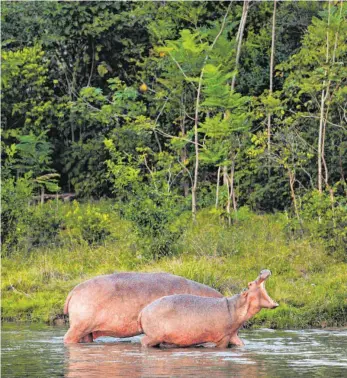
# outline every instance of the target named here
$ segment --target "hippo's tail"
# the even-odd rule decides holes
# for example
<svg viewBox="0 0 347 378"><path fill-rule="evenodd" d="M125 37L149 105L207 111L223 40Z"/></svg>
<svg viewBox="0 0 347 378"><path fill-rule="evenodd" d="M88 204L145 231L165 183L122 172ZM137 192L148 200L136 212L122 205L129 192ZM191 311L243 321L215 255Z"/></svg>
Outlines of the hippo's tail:
<svg viewBox="0 0 347 378"><path fill-rule="evenodd" d="M64 314L67 315L69 311L68 312L68 307L70 300L72 296L72 291L69 293L64 305Z"/></svg>
<svg viewBox="0 0 347 378"><path fill-rule="evenodd" d="M142 310L139 315L137 320L138 328L139 333L143 333L142 322Z"/></svg>

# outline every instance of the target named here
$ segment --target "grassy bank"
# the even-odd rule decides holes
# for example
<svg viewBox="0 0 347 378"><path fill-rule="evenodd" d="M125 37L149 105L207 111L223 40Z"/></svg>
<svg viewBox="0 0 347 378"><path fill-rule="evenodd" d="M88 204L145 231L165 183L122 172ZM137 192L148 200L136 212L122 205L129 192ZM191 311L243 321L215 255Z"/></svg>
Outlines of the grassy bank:
<svg viewBox="0 0 347 378"><path fill-rule="evenodd" d="M288 224L285 214L267 215L241 214L238 221L229 227L221 223L219 218L208 212L199 213L198 222L194 226L189 222L182 229L180 236L174 243L168 256L157 258L151 258L148 253L148 241L144 240L135 232L130 223L123 223L117 227L117 238L98 247L78 244L74 246L48 247L33 250L29 253L22 250L2 259L2 320L21 321L27 320L51 322L62 314L64 301L69 291L77 284L93 276L120 271L165 271L180 275L215 287L226 295L238 293L246 286L248 281L255 279L262 268L270 268L273 274L266 286L271 297L280 303L280 307L272 311L264 310L252 320L252 325L279 328L324 327L347 325L347 265L339 258L328 254L321 242L292 235L288 230Z"/></svg>

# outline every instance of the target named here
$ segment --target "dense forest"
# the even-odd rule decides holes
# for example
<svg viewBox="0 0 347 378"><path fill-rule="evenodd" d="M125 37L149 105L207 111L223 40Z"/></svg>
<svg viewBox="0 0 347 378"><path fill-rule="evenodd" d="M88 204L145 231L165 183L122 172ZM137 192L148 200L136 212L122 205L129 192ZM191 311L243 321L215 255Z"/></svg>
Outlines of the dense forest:
<svg viewBox="0 0 347 378"><path fill-rule="evenodd" d="M231 258L251 276L267 263L280 276L306 282L311 291L320 272L326 271L326 281L317 293L288 294L293 290L288 281L276 292L286 304L274 312L274 325L283 326L302 324L341 324L347 321L347 307L342 293L346 291L347 195L347 6L343 1L245 1L70 2L62 1L2 2L2 236L4 263L8 271L5 281L4 316L10 318L35 313L34 297L40 312L58 285L60 292L50 305L55 309L36 314L36 319L46 319L58 313L68 288L85 276L121 269L142 269L150 264L199 280L225 291L241 289L241 279L227 287L226 276L243 277L236 268L223 268ZM298 309L303 307L313 297L305 319ZM331 289L330 299L314 307ZM40 296L40 284L48 287L46 296ZM22 263L21 277L14 275ZM23 302L14 309L14 298Z"/></svg>

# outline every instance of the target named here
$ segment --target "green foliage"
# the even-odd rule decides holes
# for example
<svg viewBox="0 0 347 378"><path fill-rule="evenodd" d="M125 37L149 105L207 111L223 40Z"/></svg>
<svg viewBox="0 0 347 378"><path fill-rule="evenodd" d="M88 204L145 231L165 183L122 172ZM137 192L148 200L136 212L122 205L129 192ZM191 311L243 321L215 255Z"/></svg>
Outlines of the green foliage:
<svg viewBox="0 0 347 378"><path fill-rule="evenodd" d="M136 224L139 237L143 239L146 246L144 256L147 259L156 259L165 256L174 254L173 245L180 235L181 229L178 223L179 219L178 217L184 209L184 204L178 196L168 195L148 191L143 186L141 191L134 200L130 201L125 208L119 203L117 207L124 218L129 220Z"/></svg>
<svg viewBox="0 0 347 378"><path fill-rule="evenodd" d="M131 224L118 218L112 226L112 230L118 234L117 241L101 246L91 248L85 245L76 245L72 248L47 248L24 255L22 251L3 259L2 286L2 319L13 320L51 321L55 316L62 314L63 305L67 294L75 285L95 275L127 270L144 271L165 271L180 275L214 287L226 295L231 295L241 292L248 282L254 279L264 267L271 269L272 275L267 284L268 293L281 305L275 310L262 310L248 325L276 328L295 328L336 326L343 325L347 322L345 296L347 279L345 265L326 253L324 245L317 240L313 241L304 236L287 237L288 218L283 214L257 216L246 208L241 208L237 215L238 220L230 227L220 221L219 215L209 211L198 213L197 224L193 226L189 221L189 215L180 219L176 225L172 224L173 229L180 230L180 238L170 246L176 254L157 259L146 258L147 240L133 232ZM106 203L99 203L94 206L100 212L112 208ZM64 205L71 209L77 206Z"/></svg>
<svg viewBox="0 0 347 378"><path fill-rule="evenodd" d="M52 152L52 145L48 142L47 142L42 134L37 137L32 134L26 135L22 135L18 137L20 143L15 146L15 148L18 154L17 163L14 167L19 171L19 173L31 171L36 175L48 169L48 167L52 162L51 156Z"/></svg>
<svg viewBox="0 0 347 378"><path fill-rule="evenodd" d="M96 204L79 204L76 200L69 204L64 204L58 200L52 200L40 205L30 204L31 195L33 188L32 183L30 179L20 179L15 183L11 180L5 181L3 186L2 201L7 204L2 207L2 230L4 254L12 254L19 250L30 252L42 247L63 246L70 248L80 245L88 247L94 247L111 243L117 243L127 224L126 221L120 222L113 204L107 201Z"/></svg>
<svg viewBox="0 0 347 378"><path fill-rule="evenodd" d="M112 182L117 193L123 197L128 198L128 193L134 192L141 182L140 171L137 166L137 162L133 156L129 154L125 156L119 151L116 148L112 140L108 139L104 140L105 145L112 157L112 160L107 160L106 163L109 171L108 175Z"/></svg>
<svg viewBox="0 0 347 378"><path fill-rule="evenodd" d="M1 196L1 229L3 252L6 253L16 246L25 233L24 224L30 221L29 201L30 201L33 191L33 184L29 173L24 177L17 180L11 178L2 181Z"/></svg>
<svg viewBox="0 0 347 378"><path fill-rule="evenodd" d="M347 207L346 198L337 196L334 196L333 192L321 193L314 191L312 193L306 194L302 200L302 208L301 215L309 232L313 239L318 237L323 240L327 250L335 256L344 259L346 262L347 257L345 247L347 243Z"/></svg>
<svg viewBox="0 0 347 378"><path fill-rule="evenodd" d="M88 205L81 207L76 200L74 201L70 210L66 213L65 220L66 224L65 225L66 228L63 233L73 242L78 241L83 244L85 242L89 245L101 245L105 243L107 239L113 240L109 237L112 235L112 222L111 215L104 211L100 207Z"/></svg>
<svg viewBox="0 0 347 378"><path fill-rule="evenodd" d="M329 185L339 182L339 166L344 167L344 131L341 127L345 94L345 72L341 63L345 55L345 4L280 4L278 8L278 24L275 59L280 63L274 79L276 89L270 97L267 88L272 7L268 4L255 4L249 11L234 92L230 92L230 82L235 73L236 35L239 26L241 7L235 3L226 16L223 3L211 9L206 3L196 7L185 3L151 4L85 4L80 7L73 3L9 4L4 5L3 18L5 43L3 73L5 124L5 165L12 165L9 176L23 173L15 172L13 159L24 152L20 142L17 148L14 140L31 137L42 138L43 132L49 130L45 137L47 143L55 147L49 151L50 164L61 174L59 181L63 190L75 190L80 197L117 196L122 189L124 197L131 197L129 187L151 180L159 190L165 190L168 172L164 173L155 154L165 152L174 163L175 185L170 187L173 191L185 187L184 196L189 195L190 177L194 171L195 151L192 139L193 117L195 111L197 82L203 69L199 118L200 160L203 164L197 183L202 196L200 204L210 205L214 190L216 167L235 165L237 201L258 210L289 209L288 171L296 176L295 189L300 189L299 196L312 185L315 179L314 148L305 159L303 152L316 141L313 114L317 114L316 100L308 100L305 96L318 96L323 84L331 91L329 122L340 129L332 129L327 136L325 157L331 174ZM269 111L273 117L274 156L267 158L263 131L266 115ZM51 170L32 175L40 187L53 191L57 190ZM143 150L153 161L146 161L153 173L152 178L144 167ZM104 143L105 138L115 144L117 158ZM269 177L269 169L263 165L270 165L276 178ZM137 91L141 83L145 84L146 92ZM29 23L33 14L37 15L34 24ZM37 151L45 159L48 155L43 151ZM297 14L302 24L297 24ZM305 142L298 147L298 140Z"/></svg>
<svg viewBox="0 0 347 378"><path fill-rule="evenodd" d="M295 88L299 89L298 96L305 94L312 96L326 87L329 82L332 87L338 82L346 77L345 67L341 64L347 52L345 41L347 31L346 22L346 7L344 3L335 7L328 5L329 9L325 9L321 14L321 18L313 18L312 23L309 28L303 39L303 45L299 53L292 56L289 62L279 66L283 69L292 69L286 80L285 88L291 91ZM301 70L292 70L297 67Z"/></svg>
<svg viewBox="0 0 347 378"><path fill-rule="evenodd" d="M43 206L36 206L31 208L30 221L25 225L26 229L26 235L23 235L22 239L19 243L19 248L30 251L31 250L38 247L48 247L52 248L61 244L61 241L59 235L63 227L63 217L61 213L58 209L58 204L48 203Z"/></svg>
<svg viewBox="0 0 347 378"><path fill-rule="evenodd" d="M25 174L27 178L31 177L32 183L34 188L39 188L42 194L45 189L51 192L56 192L60 189L58 183L59 173L54 173L54 169L51 168L52 162L51 156L53 151L51 143L46 140L45 133L40 134L37 138L32 132L28 135L24 135L18 136L19 144L13 144L5 149L8 156L5 165L5 176L12 174L15 172L17 177Z"/></svg>
<svg viewBox="0 0 347 378"><path fill-rule="evenodd" d="M216 171L221 166L234 171L236 202L263 211L283 210L291 207L288 173L295 176L294 186L298 196L311 190L317 176L315 162L320 93L324 89L330 97L326 99L327 133L325 143L325 154L330 186L343 179L346 159L345 148L344 114L346 73L343 62L346 55L345 38L345 3L278 3L276 26L275 63L279 63L275 72L273 94L268 93L272 14L272 5L266 2L253 4L249 9L237 72L235 66L238 33L242 9L240 4L232 4L227 15L225 4L157 3L86 3L53 2L28 4L15 2L4 4L2 15L3 33L3 135L6 177L20 176L28 170L33 170L33 178L40 189L54 192L60 187L64 191L75 192L81 198L120 196L129 200L135 195L131 188L150 181L166 193L168 185L174 195L188 197L195 166L194 121L198 115L199 163L197 192L200 206L209 206L216 189ZM267 157L265 130L269 112L272 116L272 135L273 149ZM159 152L170 156L171 165L160 167ZM28 147L36 148L35 167L29 162ZM198 111L196 115L198 82L202 84ZM113 141L117 154L104 143L104 139ZM149 175L144 163L144 150L153 176ZM166 185L169 174L176 175L174 184ZM231 92L231 80L235 75L236 85ZM40 169L45 159L47 169ZM310 157L302 155L308 148ZM224 207L227 196L219 204Z"/></svg>
<svg viewBox="0 0 347 378"><path fill-rule="evenodd" d="M51 121L52 115L55 111L55 105L52 96L52 90L48 84L48 77L49 65L41 45L38 44L32 47L26 47L21 50L13 51L3 51L2 78L2 100L4 105L3 114L7 131L5 134L6 138L8 134L22 128L21 133L27 134L31 131L38 135L43 131L49 130L52 126Z"/></svg>

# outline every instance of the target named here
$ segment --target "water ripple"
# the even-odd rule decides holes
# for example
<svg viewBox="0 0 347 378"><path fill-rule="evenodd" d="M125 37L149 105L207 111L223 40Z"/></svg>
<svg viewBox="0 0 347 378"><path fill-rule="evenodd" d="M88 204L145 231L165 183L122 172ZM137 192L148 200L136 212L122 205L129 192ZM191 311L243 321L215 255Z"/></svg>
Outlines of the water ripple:
<svg viewBox="0 0 347 378"><path fill-rule="evenodd" d="M31 325L4 324L2 331L2 377L77 377L91 378L102 377L211 377L274 377L321 376L338 377L347 376L347 330L290 330L282 331L263 329L250 331L244 330L240 335L245 341L245 347L221 350L213 348L161 349L152 348L146 349L142 348L140 343L141 337L122 339L103 337L93 343L63 346L63 336L67 328Z"/></svg>

